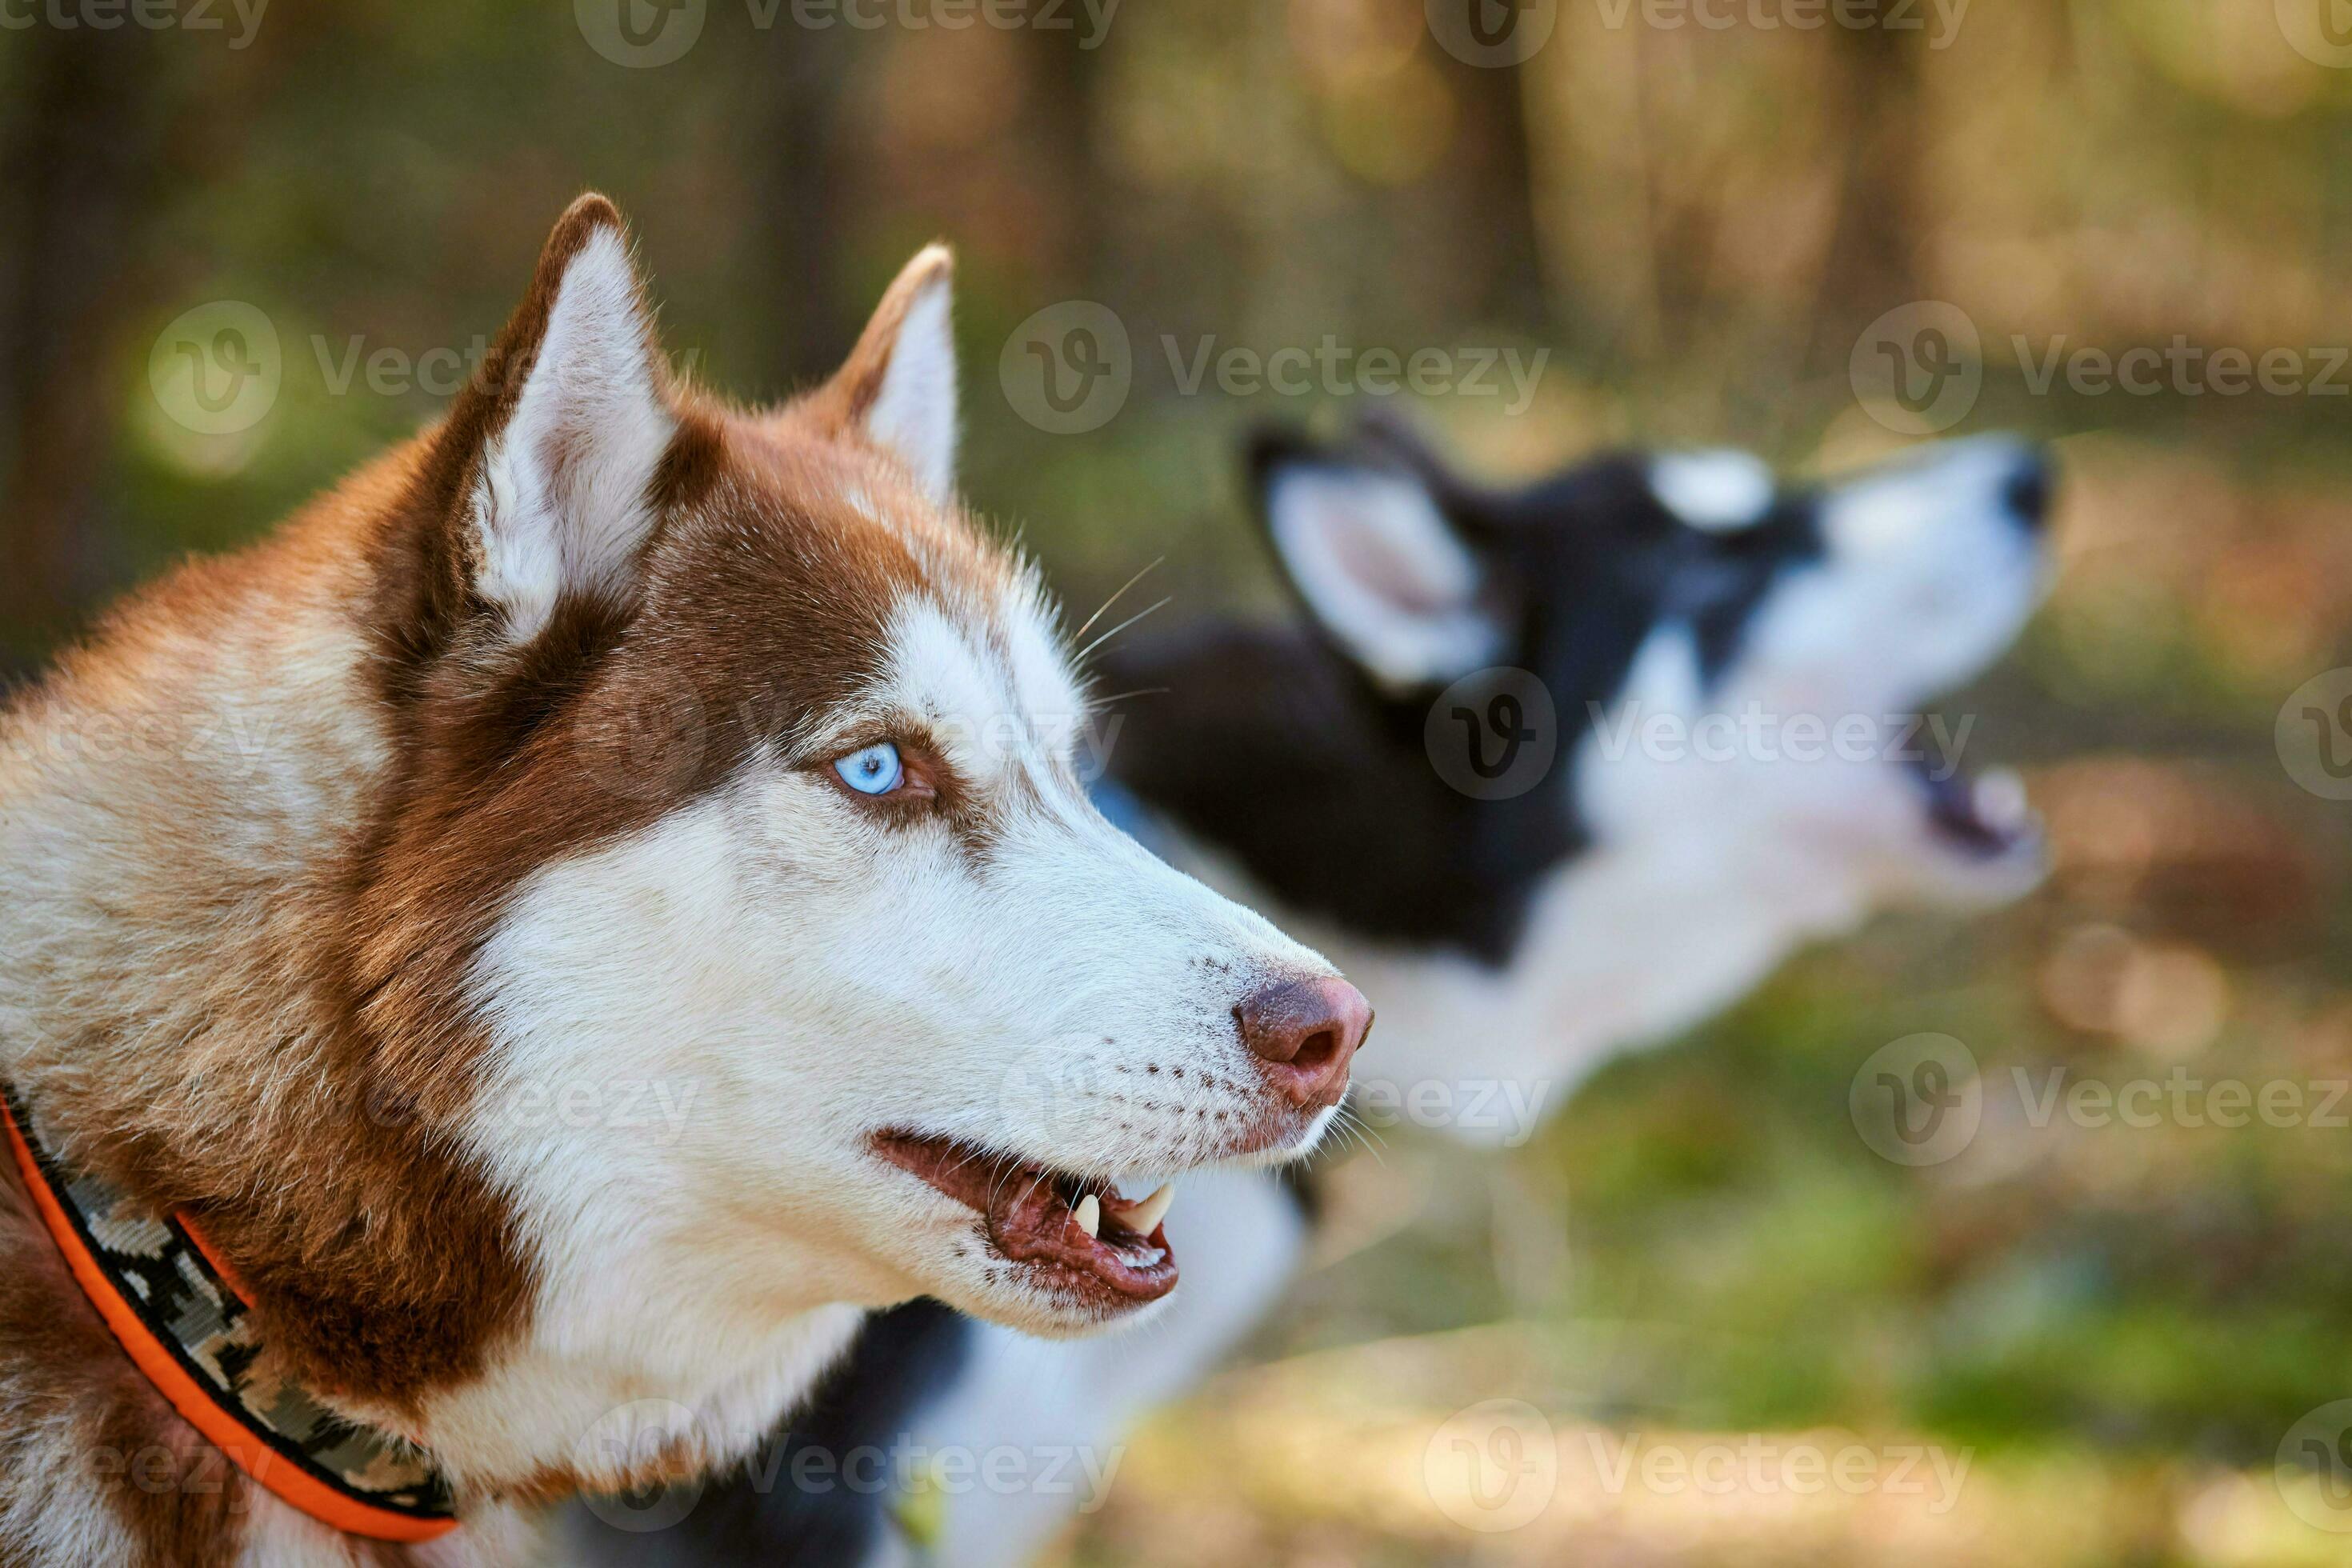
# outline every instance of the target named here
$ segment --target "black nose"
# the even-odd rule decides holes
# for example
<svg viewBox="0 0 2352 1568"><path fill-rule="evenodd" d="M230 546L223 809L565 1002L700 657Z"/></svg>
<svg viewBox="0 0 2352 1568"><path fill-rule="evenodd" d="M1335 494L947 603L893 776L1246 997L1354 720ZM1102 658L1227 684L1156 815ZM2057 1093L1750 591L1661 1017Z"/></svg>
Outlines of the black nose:
<svg viewBox="0 0 2352 1568"><path fill-rule="evenodd" d="M2029 531L2038 532L2046 525L2054 483L2053 468L2046 453L2037 447L2021 454L2014 471L2003 484L2003 502Z"/></svg>

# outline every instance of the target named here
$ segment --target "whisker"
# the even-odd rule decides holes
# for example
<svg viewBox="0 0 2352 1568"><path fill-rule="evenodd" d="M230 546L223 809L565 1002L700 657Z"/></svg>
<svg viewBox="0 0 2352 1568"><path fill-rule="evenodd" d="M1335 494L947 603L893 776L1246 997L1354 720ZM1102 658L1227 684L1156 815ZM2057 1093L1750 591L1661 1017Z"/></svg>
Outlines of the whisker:
<svg viewBox="0 0 2352 1568"><path fill-rule="evenodd" d="M1354 1138L1376 1163L1384 1163L1385 1140L1348 1102L1343 1101L1333 1124Z"/></svg>
<svg viewBox="0 0 2352 1568"><path fill-rule="evenodd" d="M1163 555L1148 563L1114 592L1072 635L1072 641L1081 637L1134 585L1167 558Z"/></svg>
<svg viewBox="0 0 2352 1568"><path fill-rule="evenodd" d="M1172 595L1162 598L1114 626L1081 649L1074 656L1073 662L1082 664L1095 651L1111 639L1159 609L1172 602Z"/></svg>

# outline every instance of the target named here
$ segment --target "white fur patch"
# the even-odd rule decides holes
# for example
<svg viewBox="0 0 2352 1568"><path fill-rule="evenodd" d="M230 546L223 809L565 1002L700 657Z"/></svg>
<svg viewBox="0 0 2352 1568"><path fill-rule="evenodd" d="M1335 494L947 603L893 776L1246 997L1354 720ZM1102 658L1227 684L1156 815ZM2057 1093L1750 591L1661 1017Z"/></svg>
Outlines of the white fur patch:
<svg viewBox="0 0 2352 1568"><path fill-rule="evenodd" d="M1661 455L1651 465L1651 486L1658 500L1688 526L1711 532L1729 532L1750 527L1769 512L1777 488L1770 469L1753 455L1734 449Z"/></svg>
<svg viewBox="0 0 2352 1568"><path fill-rule="evenodd" d="M1096 1322L994 1252L972 1211L875 1156L867 1140L885 1129L919 1130L1113 1180L1225 1160L1275 1102L1233 1026L1233 1007L1256 985L1331 972L1322 960L1142 850L1093 811L1053 746L1067 720L1031 707L1076 698L1042 626L1005 636L919 593L898 608L875 688L810 736L894 732L937 750L992 831L981 852L942 820L884 819L795 758L757 757L727 786L641 831L546 866L517 889L475 975L497 1050L467 1141L527 1215L543 1282L531 1339L492 1380L436 1407L430 1436L437 1452L494 1453L504 1468L536 1434L579 1431L636 1390L660 1389L695 1440L749 1447L846 1338L854 1309L928 1294L1031 1332L1076 1333ZM1009 618L1038 613L1024 589L996 609Z"/></svg>
<svg viewBox="0 0 2352 1568"><path fill-rule="evenodd" d="M478 587L501 608L513 640L527 641L544 628L559 597L566 592L618 592L653 521L647 491L673 431L629 256L617 232L600 228L584 244L563 275L541 347L506 426L486 453L473 501L481 557Z"/></svg>
<svg viewBox="0 0 2352 1568"><path fill-rule="evenodd" d="M1008 616L1006 633L1013 687L1023 710L1037 719L1042 750L1049 755L1067 755L1091 719L1087 701L1073 677L1055 634L1054 614L1034 580L1024 581L1016 591L1028 602L1024 611ZM1078 759L1083 766L1091 766L1097 760L1090 755Z"/></svg>
<svg viewBox="0 0 2352 1568"><path fill-rule="evenodd" d="M951 288L943 275L926 287L910 304L887 363L881 387L866 420L870 438L902 458L933 501L946 503L953 492L958 437L959 405L958 372L950 320Z"/></svg>
<svg viewBox="0 0 2352 1568"><path fill-rule="evenodd" d="M1425 487L1400 474L1302 464L1281 469L1270 479L1265 502L1274 542L1313 614L1376 679L1396 687L1452 680L1488 662L1501 642L1500 630L1477 602L1484 583L1475 559L1454 534Z"/></svg>

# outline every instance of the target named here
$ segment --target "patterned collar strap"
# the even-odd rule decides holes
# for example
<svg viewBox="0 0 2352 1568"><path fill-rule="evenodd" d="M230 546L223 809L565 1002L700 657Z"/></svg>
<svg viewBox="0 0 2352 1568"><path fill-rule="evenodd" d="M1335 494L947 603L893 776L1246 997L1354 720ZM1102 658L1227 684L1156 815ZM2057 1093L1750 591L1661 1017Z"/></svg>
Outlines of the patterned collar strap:
<svg viewBox="0 0 2352 1568"><path fill-rule="evenodd" d="M351 1424L280 1373L245 1298L180 1216L156 1216L98 1177L65 1170L45 1148L23 1103L0 1084L0 1123L36 1206L80 1287L135 1364L193 1426L259 1485L290 1506L347 1534L414 1544L439 1538L456 1527L451 1491L427 1454L393 1435Z"/></svg>

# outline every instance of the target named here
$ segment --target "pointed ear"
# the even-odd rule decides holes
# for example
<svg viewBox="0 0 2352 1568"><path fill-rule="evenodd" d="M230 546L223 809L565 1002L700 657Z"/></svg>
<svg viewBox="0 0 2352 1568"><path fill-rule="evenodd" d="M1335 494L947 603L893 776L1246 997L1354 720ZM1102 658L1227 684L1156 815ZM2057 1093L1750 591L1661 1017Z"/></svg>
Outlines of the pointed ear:
<svg viewBox="0 0 2352 1568"><path fill-rule="evenodd" d="M655 525L654 484L677 423L621 215L603 196L589 195L577 200L560 219L543 249L530 289L444 426L445 456L467 466L459 505L467 567L475 591L501 613L509 640L525 643L548 625L560 600L595 595L624 604L633 595L638 554Z"/></svg>
<svg viewBox="0 0 2352 1568"><path fill-rule="evenodd" d="M1505 645L1504 628L1494 609L1486 563L1448 520L1442 497L1426 475L1315 447L1292 436L1259 437L1250 458L1255 495L1277 558L1306 607L1345 654L1384 688L1398 689L1450 682L1494 661Z"/></svg>
<svg viewBox="0 0 2352 1568"><path fill-rule="evenodd" d="M953 493L959 413L956 357L950 321L952 256L944 246L932 245L912 258L890 286L845 365L813 399L835 427L860 436L903 462L930 498L944 504Z"/></svg>

